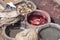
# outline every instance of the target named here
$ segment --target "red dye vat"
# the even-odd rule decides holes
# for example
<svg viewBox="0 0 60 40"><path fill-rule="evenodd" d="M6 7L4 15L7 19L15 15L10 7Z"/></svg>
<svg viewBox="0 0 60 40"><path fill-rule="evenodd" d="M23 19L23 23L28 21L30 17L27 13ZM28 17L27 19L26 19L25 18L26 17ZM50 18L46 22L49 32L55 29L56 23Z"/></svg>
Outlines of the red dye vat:
<svg viewBox="0 0 60 40"><path fill-rule="evenodd" d="M48 22L47 18L45 16L41 15L37 12L36 13L34 12L36 14L31 14L28 18L28 22L33 25L40 25L44 24Z"/></svg>

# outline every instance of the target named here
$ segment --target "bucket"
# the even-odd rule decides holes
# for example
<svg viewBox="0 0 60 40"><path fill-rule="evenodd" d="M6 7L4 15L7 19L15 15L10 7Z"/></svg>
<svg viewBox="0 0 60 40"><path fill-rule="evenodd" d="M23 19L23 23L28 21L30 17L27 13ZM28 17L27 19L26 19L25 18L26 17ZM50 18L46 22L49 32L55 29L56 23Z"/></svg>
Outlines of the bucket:
<svg viewBox="0 0 60 40"><path fill-rule="evenodd" d="M20 24L14 24L16 25L11 25L5 26L1 29L3 29L2 33L4 40L15 40L15 38L16 34L24 30L21 26L20 28Z"/></svg>
<svg viewBox="0 0 60 40"><path fill-rule="evenodd" d="M40 27L38 32L39 38L39 40L60 40L60 25L53 23L49 23Z"/></svg>
<svg viewBox="0 0 60 40"><path fill-rule="evenodd" d="M50 15L48 14L49 13L43 10L36 10L28 14L27 15L26 19L27 18L26 22L27 20L27 25L29 25L29 27L38 27L45 24L52 22L51 21ZM35 19L36 19L36 20L35 21Z"/></svg>

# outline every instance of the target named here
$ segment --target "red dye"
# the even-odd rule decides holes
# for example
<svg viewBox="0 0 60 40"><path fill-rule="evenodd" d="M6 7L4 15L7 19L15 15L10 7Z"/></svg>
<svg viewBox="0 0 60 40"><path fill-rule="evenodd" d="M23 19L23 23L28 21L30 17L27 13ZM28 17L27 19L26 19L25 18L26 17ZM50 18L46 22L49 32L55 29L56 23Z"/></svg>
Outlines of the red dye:
<svg viewBox="0 0 60 40"><path fill-rule="evenodd" d="M41 25L47 23L47 18L46 18L41 15L31 15L29 18L29 20L30 24L35 25Z"/></svg>

